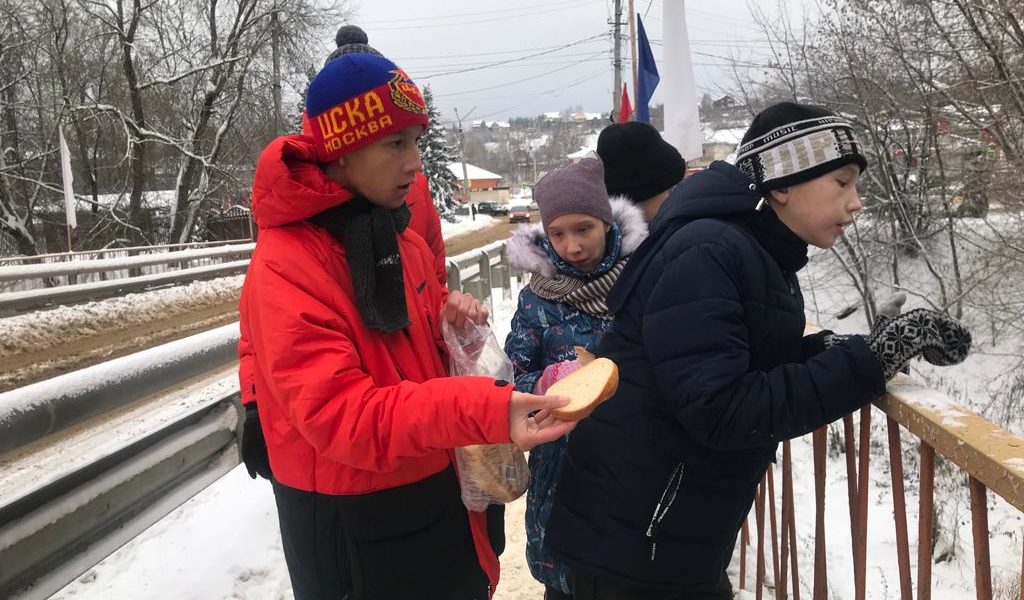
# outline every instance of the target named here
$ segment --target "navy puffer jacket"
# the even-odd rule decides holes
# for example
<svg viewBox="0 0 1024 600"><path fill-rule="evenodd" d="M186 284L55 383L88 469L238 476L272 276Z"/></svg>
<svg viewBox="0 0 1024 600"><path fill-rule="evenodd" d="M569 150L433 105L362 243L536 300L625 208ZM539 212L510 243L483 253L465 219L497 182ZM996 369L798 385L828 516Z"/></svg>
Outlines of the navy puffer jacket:
<svg viewBox="0 0 1024 600"><path fill-rule="evenodd" d="M778 441L801 436L860 407L885 391L881 366L863 338L857 336L823 351L820 339L804 336L803 302L795 274L806 262L807 247L767 208L755 210L760 198L748 178L731 164L717 162L677 186L652 224L650 235L633 256L608 297L608 304L615 317L613 329L603 337L596 354L614 359L621 371L618 393L578 425L571 436L547 533L547 549L570 566L631 587L700 591L720 589L741 523L749 511L755 490L775 452Z"/></svg>

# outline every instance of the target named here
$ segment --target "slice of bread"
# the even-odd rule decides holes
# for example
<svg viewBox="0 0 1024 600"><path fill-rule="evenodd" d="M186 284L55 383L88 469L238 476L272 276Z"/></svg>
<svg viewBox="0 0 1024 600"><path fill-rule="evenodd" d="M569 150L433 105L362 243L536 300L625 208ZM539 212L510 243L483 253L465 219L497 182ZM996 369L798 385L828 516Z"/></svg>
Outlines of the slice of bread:
<svg viewBox="0 0 1024 600"><path fill-rule="evenodd" d="M563 407L552 409L552 413L556 418L566 421L576 421L588 416L596 407L614 394L619 383L618 366L608 358L595 358L576 371L555 383L546 391L546 395L555 396L565 396L570 398L570 403Z"/></svg>

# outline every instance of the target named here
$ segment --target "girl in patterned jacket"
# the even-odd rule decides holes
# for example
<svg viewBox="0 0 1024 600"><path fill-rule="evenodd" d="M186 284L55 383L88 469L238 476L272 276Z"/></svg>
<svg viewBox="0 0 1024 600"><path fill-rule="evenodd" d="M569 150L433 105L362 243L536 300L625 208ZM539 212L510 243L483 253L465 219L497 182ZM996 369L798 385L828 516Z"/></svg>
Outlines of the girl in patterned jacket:
<svg viewBox="0 0 1024 600"><path fill-rule="evenodd" d="M522 290L505 348L514 365L516 390L541 394L550 384L576 369L574 345L592 348L612 323L604 299L627 259L646 236L647 228L642 211L624 198L609 199L605 188L603 163L595 159L588 159L546 175L537 185L534 192L543 223L521 226L508 241L509 262L514 267L532 274L528 286ZM552 559L543 548L544 530L553 501L560 466L567 442L567 436L532 449L529 458L531 478L527 499L526 527L528 536L527 557L532 575L546 586L546 600L572 597L572 572Z"/></svg>

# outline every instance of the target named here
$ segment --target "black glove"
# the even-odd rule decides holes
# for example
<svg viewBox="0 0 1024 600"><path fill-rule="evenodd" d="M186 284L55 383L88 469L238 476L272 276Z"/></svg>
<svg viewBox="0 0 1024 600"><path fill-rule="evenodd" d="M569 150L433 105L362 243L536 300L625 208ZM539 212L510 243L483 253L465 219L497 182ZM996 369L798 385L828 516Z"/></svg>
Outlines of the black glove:
<svg viewBox="0 0 1024 600"><path fill-rule="evenodd" d="M958 364L966 358L971 344L971 335L961 323L940 313L925 309L917 309L889 319L879 319L867 339L869 345L882 365L885 381L889 380L915 357L922 356L930 363L940 366Z"/></svg>
<svg viewBox="0 0 1024 600"><path fill-rule="evenodd" d="M873 331L878 329L893 318L899 315L902 307L906 300L906 293L899 292L888 297L878 304ZM834 345L841 343L851 338L853 334L837 334L829 330L822 331L824 347L825 349L830 348Z"/></svg>
<svg viewBox="0 0 1024 600"><path fill-rule="evenodd" d="M258 476L267 479L271 479L271 472L266 444L260 421L256 403L252 402L245 405L245 418L241 440L241 455L250 477L254 479Z"/></svg>

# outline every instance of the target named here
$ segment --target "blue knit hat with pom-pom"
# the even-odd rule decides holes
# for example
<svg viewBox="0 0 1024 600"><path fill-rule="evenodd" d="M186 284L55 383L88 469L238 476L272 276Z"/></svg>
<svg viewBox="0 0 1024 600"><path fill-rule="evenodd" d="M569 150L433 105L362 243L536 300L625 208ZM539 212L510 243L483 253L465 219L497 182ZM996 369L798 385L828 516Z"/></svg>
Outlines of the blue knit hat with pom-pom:
<svg viewBox="0 0 1024 600"><path fill-rule="evenodd" d="M428 119L424 99L419 89L406 73L391 61L369 46L366 34L359 27L348 25L339 29L336 38L338 47L310 83L306 97L304 131L316 140L319 158L324 162L330 162L408 127L418 125L427 127Z"/></svg>

